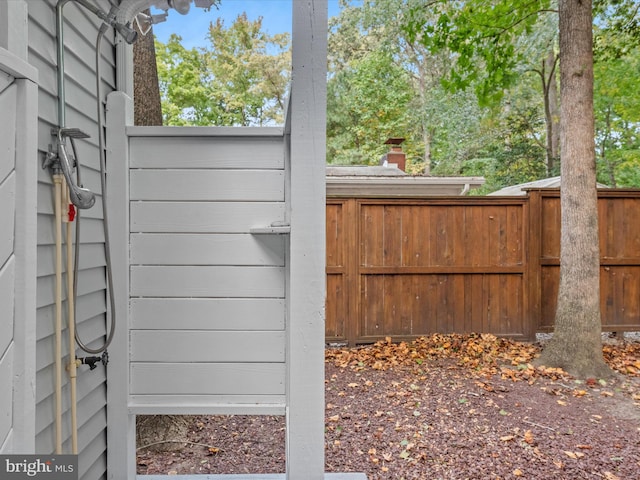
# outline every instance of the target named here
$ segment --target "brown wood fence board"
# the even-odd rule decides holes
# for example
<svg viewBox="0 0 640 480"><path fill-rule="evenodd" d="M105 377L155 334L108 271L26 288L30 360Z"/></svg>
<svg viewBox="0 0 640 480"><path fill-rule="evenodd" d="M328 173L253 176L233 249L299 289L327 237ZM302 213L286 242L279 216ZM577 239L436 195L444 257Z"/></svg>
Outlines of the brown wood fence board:
<svg viewBox="0 0 640 480"><path fill-rule="evenodd" d="M374 198L330 198L327 203L327 282L326 341L346 341L351 344L373 342L389 336L396 340L409 339L436 332L449 333L483 332L523 339L531 339L536 331L547 331L553 328L559 276L560 232L560 199L558 189L530 190L527 197L438 197L422 199ZM602 260L601 290L603 330L640 330L640 190L600 190L599 210Z"/></svg>

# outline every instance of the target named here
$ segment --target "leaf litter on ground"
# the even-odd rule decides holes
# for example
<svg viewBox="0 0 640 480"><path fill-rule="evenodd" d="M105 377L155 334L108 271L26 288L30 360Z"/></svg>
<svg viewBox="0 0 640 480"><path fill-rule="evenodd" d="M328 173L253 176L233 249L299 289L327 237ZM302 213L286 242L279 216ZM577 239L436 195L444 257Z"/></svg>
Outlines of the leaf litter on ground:
<svg viewBox="0 0 640 480"><path fill-rule="evenodd" d="M373 345L350 348L327 348L325 355L325 472L366 472L368 480L441 478L454 480L511 478L575 480L636 478L640 467L640 342L620 342L602 347L605 360L619 375L612 379L575 380L560 369L533 367L531 363L540 352L540 346L486 335L437 334L407 342L393 343L389 338ZM177 472L181 474L227 473L232 474L285 472L284 419L273 417L196 417L190 436L182 452L167 454L139 453L138 474ZM195 443L211 445L220 450L214 454Z"/></svg>
<svg viewBox="0 0 640 480"><path fill-rule="evenodd" d="M357 370L367 367L376 370L384 370L398 366L413 366L418 370L427 359L453 359L457 366L473 370L480 376L490 377L497 374L513 380L531 380L541 376L553 379L570 379L569 375L561 369L543 366L535 367L531 363L540 353L541 349L538 344L519 342L504 338L499 338L491 334L433 334L408 342L393 342L390 337L371 345L354 348L336 348L327 350L324 358L339 367L349 367ZM614 371L627 376L640 376L640 343L636 342L603 345L603 355L607 363Z"/></svg>

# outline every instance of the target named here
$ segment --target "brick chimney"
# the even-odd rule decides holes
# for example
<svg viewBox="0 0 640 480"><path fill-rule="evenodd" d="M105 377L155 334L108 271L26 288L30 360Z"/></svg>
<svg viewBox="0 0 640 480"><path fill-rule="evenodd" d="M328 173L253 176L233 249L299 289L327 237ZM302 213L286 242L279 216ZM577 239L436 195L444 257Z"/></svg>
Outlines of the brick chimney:
<svg viewBox="0 0 640 480"><path fill-rule="evenodd" d="M406 171L406 156L402 149L401 144L406 139L402 138L389 138L385 143L385 145L390 145L390 151L383 156L382 161L382 165L397 165L397 168L403 171Z"/></svg>

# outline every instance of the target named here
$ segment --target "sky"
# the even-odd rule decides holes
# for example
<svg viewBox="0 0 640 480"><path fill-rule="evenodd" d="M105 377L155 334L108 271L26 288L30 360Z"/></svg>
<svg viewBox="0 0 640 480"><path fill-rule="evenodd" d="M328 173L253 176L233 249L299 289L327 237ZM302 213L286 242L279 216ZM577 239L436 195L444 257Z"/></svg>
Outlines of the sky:
<svg viewBox="0 0 640 480"><path fill-rule="evenodd" d="M208 12L192 5L188 15L180 15L176 10L170 10L166 22L154 25L153 31L159 41L166 43L171 33L176 33L182 37L182 45L188 49L195 47L207 45L206 36L209 24L219 17L223 18L228 27L239 14L246 12L249 20L255 20L261 16L263 17L263 29L270 35L291 31L292 13L291 2L297 0L222 0L218 8L212 7ZM329 17L339 14L338 0L328 0ZM152 13L162 13L152 9Z"/></svg>

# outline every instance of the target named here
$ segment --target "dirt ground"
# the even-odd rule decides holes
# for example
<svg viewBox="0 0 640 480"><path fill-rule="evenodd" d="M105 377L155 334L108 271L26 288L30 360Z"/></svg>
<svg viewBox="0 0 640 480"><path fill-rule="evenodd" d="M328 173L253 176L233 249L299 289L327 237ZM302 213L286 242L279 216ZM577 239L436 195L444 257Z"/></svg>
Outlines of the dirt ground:
<svg viewBox="0 0 640 480"><path fill-rule="evenodd" d="M555 369L534 368L528 363L540 351L537 345L515 343L489 336L436 335L410 344L380 343L367 348L326 350L325 462L327 472L365 472L369 479L621 479L640 480L640 341L618 341L604 346L605 359L617 373L612 379L576 380ZM190 418L189 441L179 452L157 453L138 448L138 474L280 473L285 471L284 418L235 416L223 417L195 416Z"/></svg>

